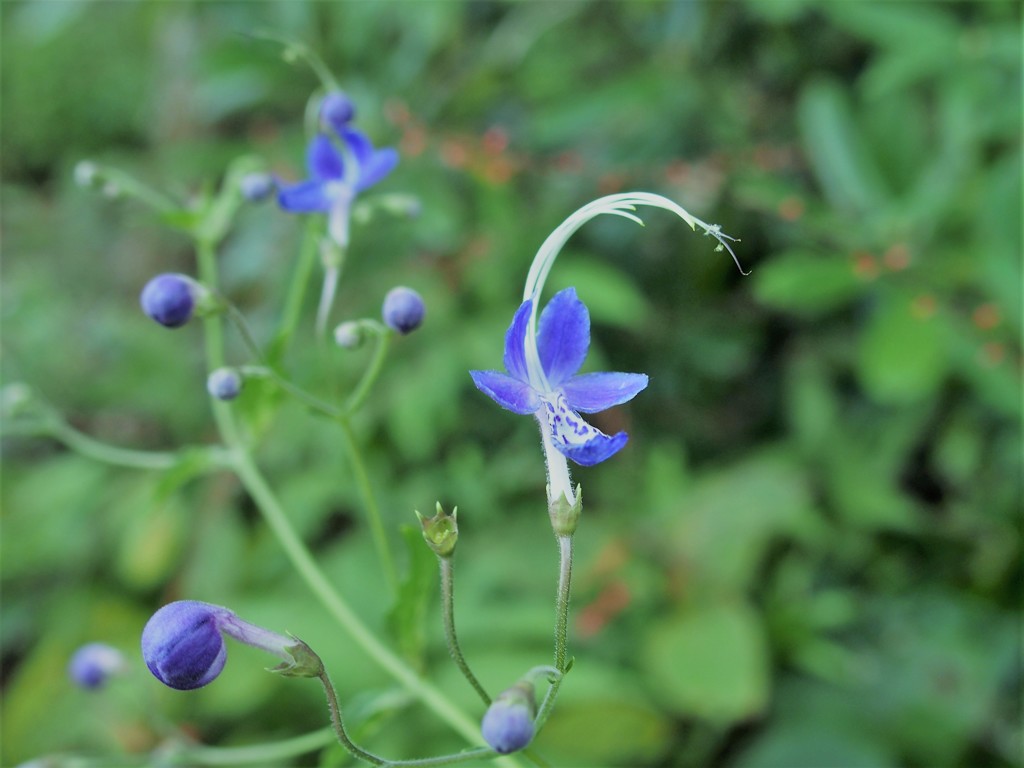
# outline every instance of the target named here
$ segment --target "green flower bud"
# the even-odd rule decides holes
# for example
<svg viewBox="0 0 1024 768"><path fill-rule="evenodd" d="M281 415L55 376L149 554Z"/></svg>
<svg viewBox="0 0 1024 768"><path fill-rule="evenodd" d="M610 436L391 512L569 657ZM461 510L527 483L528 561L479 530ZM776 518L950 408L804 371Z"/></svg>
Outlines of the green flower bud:
<svg viewBox="0 0 1024 768"><path fill-rule="evenodd" d="M437 514L430 518L426 518L416 510L416 514L423 528L423 537L427 544L439 557L448 558L453 554L458 538L457 513L457 507L454 508L451 515L446 514L438 501L436 507Z"/></svg>

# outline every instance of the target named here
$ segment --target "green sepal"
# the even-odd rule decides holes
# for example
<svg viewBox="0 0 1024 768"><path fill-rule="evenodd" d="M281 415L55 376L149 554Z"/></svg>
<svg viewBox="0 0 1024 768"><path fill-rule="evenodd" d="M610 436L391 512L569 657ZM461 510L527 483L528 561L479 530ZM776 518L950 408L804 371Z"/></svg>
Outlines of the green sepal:
<svg viewBox="0 0 1024 768"><path fill-rule="evenodd" d="M285 652L289 654L292 658L283 662L276 667L270 668L267 671L287 677L321 677L324 673L324 665L319 656L306 644L295 636L288 633L295 643L284 648Z"/></svg>
<svg viewBox="0 0 1024 768"><path fill-rule="evenodd" d="M424 539L428 545L439 557L446 558L451 557L455 549L458 537L457 514L457 507L454 508L452 514L448 515L437 501L436 506L436 515L430 518L425 518L419 511L415 512L422 526Z"/></svg>
<svg viewBox="0 0 1024 768"><path fill-rule="evenodd" d="M555 534L561 536L570 536L575 533L582 510L582 493L581 486L577 485L575 491L575 501L571 505L564 493L556 500L549 504L549 514Z"/></svg>

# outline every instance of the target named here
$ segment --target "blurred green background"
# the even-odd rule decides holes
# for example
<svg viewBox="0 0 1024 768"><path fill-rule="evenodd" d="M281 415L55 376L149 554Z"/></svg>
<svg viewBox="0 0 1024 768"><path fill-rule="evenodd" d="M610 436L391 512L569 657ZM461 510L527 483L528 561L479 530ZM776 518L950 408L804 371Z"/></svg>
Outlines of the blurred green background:
<svg viewBox="0 0 1024 768"><path fill-rule="evenodd" d="M457 614L465 654L492 691L549 659L556 555L545 514L543 465L534 423L500 410L473 388L467 369L501 367L502 342L534 251L573 209L606 192L658 191L734 235L749 277L667 212L643 210L644 230L618 217L592 222L569 244L548 285L575 285L593 313L594 341L586 370L646 371L652 383L633 403L594 418L605 431L628 429L632 442L614 461L575 473L585 490L570 639L577 662L538 749L558 765L786 768L1021 766L1021 7L1020 3L772 2L7 2L2 3L3 383L26 382L81 430L117 445L158 450L214 441L198 327L168 332L142 317L136 295L154 272L195 270L188 242L131 201L111 201L74 185L73 166L84 157L115 165L184 200L241 155L257 155L290 181L303 176L303 113L318 83L306 67L282 62L279 47L251 38L258 29L296 37L320 52L358 105L358 126L403 154L399 168L373 192L409 192L423 200L420 217L357 223L334 320L377 316L384 293L398 283L419 289L429 305L425 327L399 343L357 429L391 530L440 501L460 508ZM185 596L231 606L247 619L301 636L324 656L365 745L393 756L431 755L463 744L430 713L404 698L319 608L231 475L187 476L100 466L47 439L10 436L3 443L3 765L53 753L142 755L158 744L152 716L159 711L207 744L242 745L302 734L327 724L319 687L261 673L267 659L238 646L217 683L189 695L166 690L144 672L137 648L140 629L156 606ZM258 456L320 562L372 625L386 632L385 592L338 432L283 401ZM270 205L246 207L221 255L224 290L249 317L262 341L271 339L301 239L302 222ZM368 354L315 345L312 295L288 369L323 392L352 386ZM73 689L64 672L71 651L92 639L119 645L133 661L132 675L98 696ZM481 708L446 658L436 604L429 606L420 661L431 677L476 716ZM348 757L336 747L302 757L301 765L344 765ZM248 392L236 407L260 418Z"/></svg>

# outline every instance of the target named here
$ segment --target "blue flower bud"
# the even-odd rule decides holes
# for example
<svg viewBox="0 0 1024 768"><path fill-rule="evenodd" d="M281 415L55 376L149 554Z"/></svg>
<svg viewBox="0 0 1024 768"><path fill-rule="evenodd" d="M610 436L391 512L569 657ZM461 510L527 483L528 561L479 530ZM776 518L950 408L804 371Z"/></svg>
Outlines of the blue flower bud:
<svg viewBox="0 0 1024 768"><path fill-rule="evenodd" d="M536 703L533 683L527 680L521 680L517 684L498 695L485 713L481 727L482 736L489 746L502 755L525 748L531 741L534 735L534 718L536 714Z"/></svg>
<svg viewBox="0 0 1024 768"><path fill-rule="evenodd" d="M384 300L382 311L383 320L386 325L403 335L410 333L422 324L425 313L425 307L422 297L415 291L409 288L400 286L390 290Z"/></svg>
<svg viewBox="0 0 1024 768"><path fill-rule="evenodd" d="M346 128L348 123L352 121L355 116L355 107L351 100L343 92L335 91L326 95L321 104L320 115L322 121L340 135Z"/></svg>
<svg viewBox="0 0 1024 768"><path fill-rule="evenodd" d="M223 635L228 635L239 641L277 656L285 662L271 671L287 676L305 677L322 675L324 667L314 652L297 638L286 637L244 621L227 608L196 601L178 601L164 606L152 616L143 631L141 643L145 663L155 677L169 687L181 690L190 690L207 685L219 675L226 662L226 648Z"/></svg>
<svg viewBox="0 0 1024 768"><path fill-rule="evenodd" d="M205 686L219 675L226 661L226 647L218 624L227 616L234 615L227 609L196 601L179 601L164 606L153 615L143 630L141 643L144 660L151 673L165 685L178 690L189 690Z"/></svg>
<svg viewBox="0 0 1024 768"><path fill-rule="evenodd" d="M255 202L261 201L269 197L276 189L276 182L271 174L259 172L245 174L240 180L238 185L242 195L248 200Z"/></svg>
<svg viewBox="0 0 1024 768"><path fill-rule="evenodd" d="M192 279L185 275L172 273L165 273L152 278L145 286L140 296L140 303L144 312L151 318L168 328L176 328L186 324L193 315L202 287Z"/></svg>
<svg viewBox="0 0 1024 768"><path fill-rule="evenodd" d="M68 667L68 675L74 683L83 688L91 690L103 687L111 676L120 672L126 667L126 662L122 653L118 649L106 644L97 642L87 644L81 647L72 655Z"/></svg>
<svg viewBox="0 0 1024 768"><path fill-rule="evenodd" d="M212 397L224 401L232 400L240 394L244 381L241 375L236 369L225 367L214 370L207 378L207 390Z"/></svg>

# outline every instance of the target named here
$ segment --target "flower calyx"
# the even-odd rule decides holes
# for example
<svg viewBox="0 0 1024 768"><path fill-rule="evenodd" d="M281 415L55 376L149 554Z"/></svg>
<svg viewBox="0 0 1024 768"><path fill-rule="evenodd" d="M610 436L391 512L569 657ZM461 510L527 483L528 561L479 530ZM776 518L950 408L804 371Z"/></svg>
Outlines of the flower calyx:
<svg viewBox="0 0 1024 768"><path fill-rule="evenodd" d="M450 515L445 512L439 502L436 502L436 513L433 517L427 518L417 511L415 512L422 526L423 537L429 547L441 558L450 558L454 552L458 540L457 507L455 507Z"/></svg>
<svg viewBox="0 0 1024 768"><path fill-rule="evenodd" d="M575 533L582 510L582 489L578 483L574 492L575 500L570 503L565 494L561 493L557 499L549 501L549 515L554 532L558 536L571 536Z"/></svg>
<svg viewBox="0 0 1024 768"><path fill-rule="evenodd" d="M319 656L304 642L287 632L289 638L294 641L294 644L284 646L283 651L291 657L272 668L267 671L287 677L321 677L325 671L323 663Z"/></svg>

